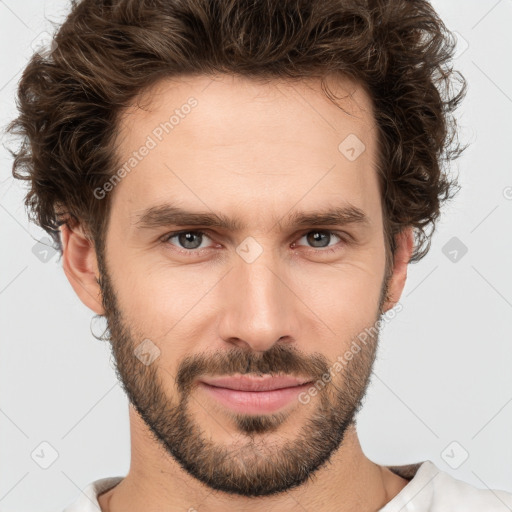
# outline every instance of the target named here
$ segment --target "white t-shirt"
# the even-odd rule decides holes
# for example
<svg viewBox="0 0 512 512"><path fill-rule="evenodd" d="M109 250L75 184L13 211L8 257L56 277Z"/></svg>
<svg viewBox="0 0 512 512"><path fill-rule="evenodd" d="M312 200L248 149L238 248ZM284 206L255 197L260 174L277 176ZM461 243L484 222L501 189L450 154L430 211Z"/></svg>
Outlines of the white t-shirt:
<svg viewBox="0 0 512 512"><path fill-rule="evenodd" d="M479 489L467 483L457 479L437 468L433 462L427 460L421 463L404 466L388 466L390 470L409 480L408 484L387 504L377 512L512 512L512 493L500 490ZM67 507L63 512L98 512L100 509L97 496L118 484L124 478L119 476L100 479L89 484L84 490L76 502Z"/></svg>

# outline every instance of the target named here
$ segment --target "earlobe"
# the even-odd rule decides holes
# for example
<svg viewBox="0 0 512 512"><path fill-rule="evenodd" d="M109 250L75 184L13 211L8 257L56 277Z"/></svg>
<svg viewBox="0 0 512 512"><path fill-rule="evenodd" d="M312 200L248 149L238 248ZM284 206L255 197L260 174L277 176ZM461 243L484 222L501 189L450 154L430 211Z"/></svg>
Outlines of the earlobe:
<svg viewBox="0 0 512 512"><path fill-rule="evenodd" d="M396 248L393 261L393 267L392 274L389 280L388 287L388 299L385 303L383 309L383 313L394 307L398 302L400 298L406 282L408 265L414 248L414 233L412 227L403 230L395 236L396 244Z"/></svg>
<svg viewBox="0 0 512 512"><path fill-rule="evenodd" d="M62 259L63 265L63 269L72 287L80 299L86 306L97 314L102 315L105 313L102 303L101 289L98 282L99 274L94 244L86 237L80 225L72 228L64 224L60 227L63 252Z"/></svg>

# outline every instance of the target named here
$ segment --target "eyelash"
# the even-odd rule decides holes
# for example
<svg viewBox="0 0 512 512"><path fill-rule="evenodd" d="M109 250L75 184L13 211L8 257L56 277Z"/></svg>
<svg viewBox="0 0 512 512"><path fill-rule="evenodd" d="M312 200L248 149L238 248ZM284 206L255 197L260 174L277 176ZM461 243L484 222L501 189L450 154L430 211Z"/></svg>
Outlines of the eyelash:
<svg viewBox="0 0 512 512"><path fill-rule="evenodd" d="M207 232L200 230L183 230L179 231L168 233L159 240L166 246L173 244L169 244L169 240L181 234L188 233L198 234L210 238ZM319 230L310 230L302 233L299 238L311 233L323 233L337 236L343 244L347 244L348 240L341 233L334 231L318 229ZM179 254L184 254L191 257L197 256L201 256L205 250L210 248L194 249L184 249L174 246L172 250L176 250ZM330 254L338 252L341 248L326 247L321 249L309 248L309 252L320 254Z"/></svg>

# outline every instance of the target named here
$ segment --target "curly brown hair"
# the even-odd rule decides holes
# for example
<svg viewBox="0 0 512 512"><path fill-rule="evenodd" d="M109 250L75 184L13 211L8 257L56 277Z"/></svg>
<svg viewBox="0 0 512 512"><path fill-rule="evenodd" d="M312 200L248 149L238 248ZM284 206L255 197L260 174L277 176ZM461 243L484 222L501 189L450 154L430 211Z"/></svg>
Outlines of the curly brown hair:
<svg viewBox="0 0 512 512"><path fill-rule="evenodd" d="M378 171L383 207L387 255L395 253L395 235L407 227L414 227L416 242L410 262L417 262L428 252L441 204L454 196L459 188L456 178L448 174L444 164L458 157L464 149L458 142L454 111L466 93L465 78L451 67L456 41L427 0L85 0L72 3L71 12L56 34L51 52L34 54L23 73L18 90L18 116L7 129L22 140L14 154L13 175L30 183L25 202L30 218L50 233L57 248L62 252L59 225L81 223L99 251L103 250L110 209L109 197L98 201L93 191L108 181L120 164L114 145L118 117L143 91L163 78L187 74L232 73L257 80L277 78L297 80L320 77L324 93L332 100L332 95L324 80L329 75L345 75L363 86L372 99L378 140Z"/></svg>

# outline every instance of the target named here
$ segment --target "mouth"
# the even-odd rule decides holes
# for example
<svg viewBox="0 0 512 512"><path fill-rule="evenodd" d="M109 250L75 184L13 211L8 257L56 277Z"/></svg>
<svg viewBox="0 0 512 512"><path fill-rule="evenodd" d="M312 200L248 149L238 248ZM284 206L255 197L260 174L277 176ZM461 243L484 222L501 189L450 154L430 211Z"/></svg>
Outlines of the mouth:
<svg viewBox="0 0 512 512"><path fill-rule="evenodd" d="M266 375L259 377L255 377L244 375L204 378L199 381L199 387L218 402L234 411L249 414L262 414L274 412L294 402L298 402L298 395L303 392L311 385L312 381L304 378L289 376L274 376Z"/></svg>

